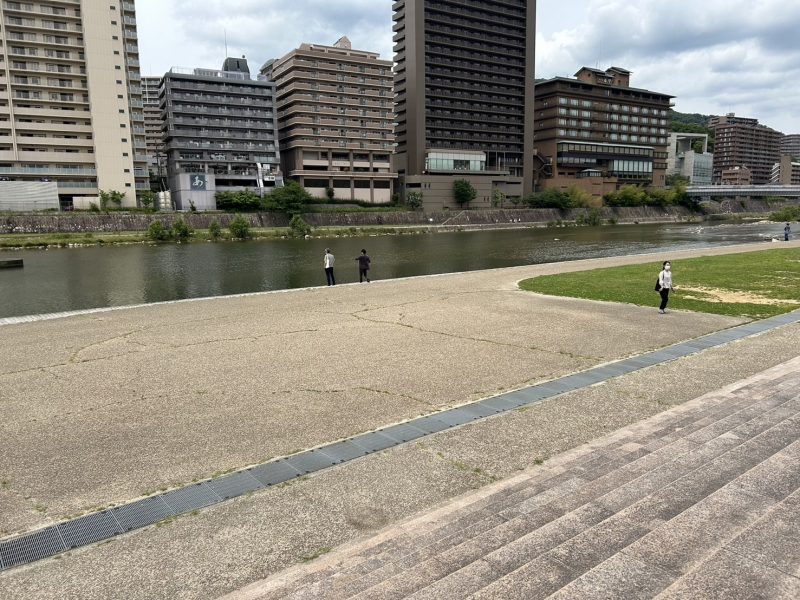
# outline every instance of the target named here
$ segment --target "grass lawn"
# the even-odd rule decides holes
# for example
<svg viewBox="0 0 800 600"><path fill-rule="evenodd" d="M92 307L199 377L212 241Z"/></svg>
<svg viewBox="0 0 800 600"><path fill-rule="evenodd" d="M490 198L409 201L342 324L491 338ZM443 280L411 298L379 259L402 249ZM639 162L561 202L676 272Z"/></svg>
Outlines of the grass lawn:
<svg viewBox="0 0 800 600"><path fill-rule="evenodd" d="M677 288L671 293L668 309L685 310L760 319L800 309L800 249L778 249L766 251L672 261L673 280ZM544 294L635 304L657 308L660 298L654 287L662 265L658 262L640 265L616 267L589 271L537 277L520 282L521 289Z"/></svg>

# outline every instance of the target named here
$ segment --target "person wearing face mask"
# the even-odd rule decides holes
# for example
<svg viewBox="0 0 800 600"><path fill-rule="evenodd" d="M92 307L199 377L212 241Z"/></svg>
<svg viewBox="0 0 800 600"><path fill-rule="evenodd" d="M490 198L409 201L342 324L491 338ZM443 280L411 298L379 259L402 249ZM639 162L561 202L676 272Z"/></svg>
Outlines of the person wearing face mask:
<svg viewBox="0 0 800 600"><path fill-rule="evenodd" d="M669 261L664 261L662 270L659 274L656 289L661 295L661 303L659 309L659 314L665 314L667 305L668 303L670 290L673 289L673 284L671 270L671 265Z"/></svg>

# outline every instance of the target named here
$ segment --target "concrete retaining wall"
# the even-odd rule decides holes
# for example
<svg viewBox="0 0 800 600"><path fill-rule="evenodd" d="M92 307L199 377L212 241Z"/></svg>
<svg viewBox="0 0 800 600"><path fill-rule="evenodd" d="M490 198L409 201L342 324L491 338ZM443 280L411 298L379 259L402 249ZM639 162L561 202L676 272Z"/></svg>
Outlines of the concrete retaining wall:
<svg viewBox="0 0 800 600"><path fill-rule="evenodd" d="M501 226L513 224L542 224L558 220L571 221L588 212L585 208L562 212L555 209L496 209L490 210L445 211L428 213L422 212L311 213L303 215L304 220L313 227L414 226L449 226L458 227L481 226ZM0 233L43 233L146 231L151 221L160 220L168 226L177 218L184 218L193 229L206 229L214 219L225 228L236 215L225 213L184 213L179 215L174 213L134 214L116 213L108 214L63 214L37 215L31 214L0 216ZM682 221L694 216L688 210L678 207L663 209L648 207L597 208L603 221L614 219L620 223L648 223ZM746 212L768 214L781 206L770 206L762 201L727 201L721 204L713 203L710 212L733 214ZM285 215L273 213L251 213L243 215L253 227L287 227L289 220Z"/></svg>

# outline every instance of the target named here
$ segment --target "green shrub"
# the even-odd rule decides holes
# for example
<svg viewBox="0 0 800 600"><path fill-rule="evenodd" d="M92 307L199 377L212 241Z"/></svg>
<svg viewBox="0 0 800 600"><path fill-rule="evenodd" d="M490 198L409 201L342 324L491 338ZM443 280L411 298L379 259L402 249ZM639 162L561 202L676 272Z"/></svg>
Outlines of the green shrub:
<svg viewBox="0 0 800 600"><path fill-rule="evenodd" d="M217 207L220 210L232 212L255 212L261 210L263 206L262 200L260 196L254 192L249 190L229 192L217 192L215 196Z"/></svg>
<svg viewBox="0 0 800 600"><path fill-rule="evenodd" d="M335 197L335 192L334 188L330 187L326 187L325 192L326 196L329 201L333 201Z"/></svg>
<svg viewBox="0 0 800 600"><path fill-rule="evenodd" d="M417 210L422 205L423 199L423 193L415 191L409 191L406 195L406 205L413 210Z"/></svg>
<svg viewBox="0 0 800 600"><path fill-rule="evenodd" d="M274 189L264 200L263 206L265 210L281 212L288 214L295 214L303 212L304 206L313 201L313 197L301 186L296 182L292 181L283 187Z"/></svg>
<svg viewBox="0 0 800 600"><path fill-rule="evenodd" d="M220 225L217 220L213 220L209 225L209 235L212 240L218 240L221 236L222 233Z"/></svg>
<svg viewBox="0 0 800 600"><path fill-rule="evenodd" d="M453 181L453 190L454 198L458 204L462 206L474 200L477 194L476 190L469 181L462 179Z"/></svg>
<svg viewBox="0 0 800 600"><path fill-rule="evenodd" d="M163 222L156 220L151 223L148 228L147 235L148 238L155 241L162 241L169 240L171 236L170 230L166 228Z"/></svg>
<svg viewBox="0 0 800 600"><path fill-rule="evenodd" d="M298 214L292 217L289 224L290 234L294 237L303 237L311 233L311 228Z"/></svg>
<svg viewBox="0 0 800 600"><path fill-rule="evenodd" d="M232 237L239 239L246 239L250 237L250 228L249 223L245 218L240 215L236 215L236 217L230 222L229 227Z"/></svg>
<svg viewBox="0 0 800 600"><path fill-rule="evenodd" d="M101 211L100 210L99 206L95 203L90 203L89 206L89 211L93 213L98 213Z"/></svg>
<svg viewBox="0 0 800 600"><path fill-rule="evenodd" d="M554 188L549 188L542 191L527 196L523 198L522 202L526 205L532 208L553 208L561 210L567 210L573 207L573 201L568 192L564 192Z"/></svg>
<svg viewBox="0 0 800 600"><path fill-rule="evenodd" d="M792 206L787 206L778 211L771 213L770 218L771 221L781 222L800 221L800 205L790 205Z"/></svg>
<svg viewBox="0 0 800 600"><path fill-rule="evenodd" d="M193 231L182 218L178 218L172 225L172 236L177 240L183 241L188 240Z"/></svg>

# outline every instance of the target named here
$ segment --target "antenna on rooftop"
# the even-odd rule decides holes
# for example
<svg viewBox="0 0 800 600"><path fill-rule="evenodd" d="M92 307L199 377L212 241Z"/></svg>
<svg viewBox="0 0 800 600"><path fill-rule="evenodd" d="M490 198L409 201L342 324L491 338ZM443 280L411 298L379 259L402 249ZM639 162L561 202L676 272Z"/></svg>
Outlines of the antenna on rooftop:
<svg viewBox="0 0 800 600"><path fill-rule="evenodd" d="M225 28L224 30L224 38L225 58L227 58L228 54L227 36L227 32Z"/></svg>

